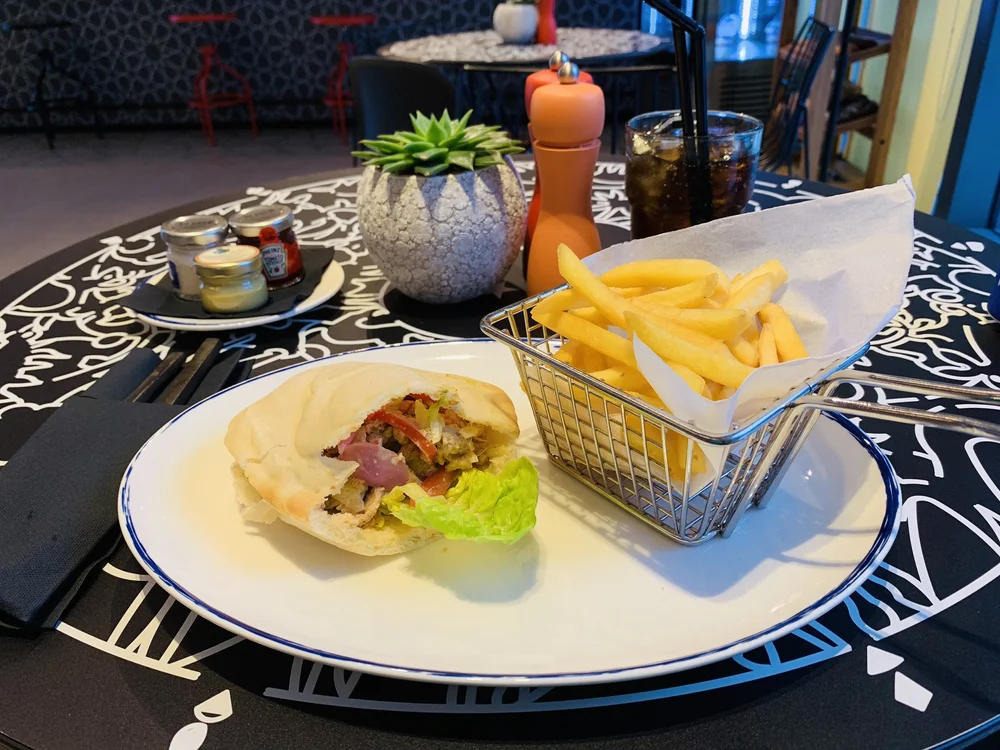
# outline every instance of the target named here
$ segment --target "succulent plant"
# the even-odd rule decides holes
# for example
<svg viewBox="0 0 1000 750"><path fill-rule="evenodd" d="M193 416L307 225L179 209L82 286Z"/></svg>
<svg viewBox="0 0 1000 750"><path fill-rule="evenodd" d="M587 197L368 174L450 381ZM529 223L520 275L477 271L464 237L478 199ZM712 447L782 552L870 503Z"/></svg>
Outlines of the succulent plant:
<svg viewBox="0 0 1000 750"><path fill-rule="evenodd" d="M373 166L388 173L401 174L416 174L428 177L445 173L468 171L503 164L504 156L525 151L520 145L498 126L466 125L472 113L471 109L460 120L452 120L446 110L440 117L427 117L420 112L410 116L414 131L398 131L390 135L382 135L375 139L359 141L368 150L351 152L367 166Z"/></svg>

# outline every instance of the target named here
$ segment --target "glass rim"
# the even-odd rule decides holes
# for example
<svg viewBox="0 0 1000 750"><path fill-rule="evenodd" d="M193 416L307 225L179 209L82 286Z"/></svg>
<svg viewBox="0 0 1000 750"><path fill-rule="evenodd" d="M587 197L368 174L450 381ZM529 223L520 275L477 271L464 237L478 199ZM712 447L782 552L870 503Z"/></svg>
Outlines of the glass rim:
<svg viewBox="0 0 1000 750"><path fill-rule="evenodd" d="M724 134L710 134L706 136L694 136L690 138L715 141L744 136L752 136L763 131L764 125L762 121L748 114L723 110L709 110L708 114L710 126L712 118L722 118L738 122L748 127L737 131ZM679 109L647 112L635 116L628 120L626 124L627 133L631 135L650 135L649 129L640 129L636 127L637 121L647 118L659 117L661 119L677 118L680 126L679 118L681 113ZM679 142L685 140L685 136L677 136L665 133L651 135L661 140Z"/></svg>

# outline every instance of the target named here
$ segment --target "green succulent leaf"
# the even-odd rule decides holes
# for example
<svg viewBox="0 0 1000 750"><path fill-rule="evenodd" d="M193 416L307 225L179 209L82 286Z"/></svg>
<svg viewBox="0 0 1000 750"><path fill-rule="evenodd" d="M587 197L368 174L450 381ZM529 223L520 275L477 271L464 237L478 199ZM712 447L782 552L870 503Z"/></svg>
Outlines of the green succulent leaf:
<svg viewBox="0 0 1000 750"><path fill-rule="evenodd" d="M412 164L412 160L407 154L392 154L371 159L366 162L366 166L387 166L398 161L404 161L409 160Z"/></svg>
<svg viewBox="0 0 1000 750"><path fill-rule="evenodd" d="M495 166L504 163L502 156L495 152L492 152L485 155L476 157L475 162L475 168L481 168Z"/></svg>
<svg viewBox="0 0 1000 750"><path fill-rule="evenodd" d="M423 140L419 141L414 141L407 144L402 149L407 153L414 154L434 148L435 144L427 140Z"/></svg>
<svg viewBox="0 0 1000 750"><path fill-rule="evenodd" d="M436 119L432 119L429 127L427 131L427 137L432 143L437 144L441 143L444 139L450 135L450 128L446 130L440 121Z"/></svg>
<svg viewBox="0 0 1000 750"><path fill-rule="evenodd" d="M418 174L427 177L431 177L446 171L450 165L446 163L440 163L432 166L427 166L419 165L414 168L414 171Z"/></svg>
<svg viewBox="0 0 1000 750"><path fill-rule="evenodd" d="M397 131L391 136L381 136L381 138L393 138L405 143L408 142L422 141L423 139L415 133L406 131Z"/></svg>
<svg viewBox="0 0 1000 750"><path fill-rule="evenodd" d="M411 115L411 122L414 128L414 132L424 140L427 140L427 133L430 126L430 120L418 110L415 114Z"/></svg>
<svg viewBox="0 0 1000 750"><path fill-rule="evenodd" d="M391 173L401 173L406 172L412 169L414 165L414 160L408 157L395 161L394 161L381 167L384 172Z"/></svg>
<svg viewBox="0 0 1000 750"><path fill-rule="evenodd" d="M469 109L457 123L453 123L454 126L452 132L460 132L466 129L468 121L473 113L473 109Z"/></svg>
<svg viewBox="0 0 1000 750"><path fill-rule="evenodd" d="M473 170L475 167L475 151L451 151L447 156L445 162L450 165L459 167L465 170Z"/></svg>
<svg viewBox="0 0 1000 750"><path fill-rule="evenodd" d="M379 139L380 140L360 140L359 145L365 146L374 151L385 154L391 153L395 150L395 146L392 144Z"/></svg>
<svg viewBox="0 0 1000 750"><path fill-rule="evenodd" d="M435 161L448 154L448 149L439 147L414 154L414 157L421 161L427 162L428 161Z"/></svg>

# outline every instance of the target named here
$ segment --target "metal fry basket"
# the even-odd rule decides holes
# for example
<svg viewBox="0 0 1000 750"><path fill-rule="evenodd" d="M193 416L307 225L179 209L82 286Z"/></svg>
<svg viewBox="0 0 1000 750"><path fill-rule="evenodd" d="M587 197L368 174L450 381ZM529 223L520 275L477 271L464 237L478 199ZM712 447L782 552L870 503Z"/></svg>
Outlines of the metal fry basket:
<svg viewBox="0 0 1000 750"><path fill-rule="evenodd" d="M727 433L708 433L560 361L554 356L565 339L531 318L531 310L539 301L566 286L504 308L483 318L481 328L486 335L507 345L511 350L549 458L558 467L684 546L699 544L717 535L731 536L748 507L764 508L823 410L943 428L1000 440L1000 425L952 415L831 397L835 387L847 382L946 398L959 398L969 402L1000 404L1000 393L982 389L944 385L922 380L845 371L869 349L867 343L851 356L820 373L797 390L774 402L763 412L733 424Z"/></svg>

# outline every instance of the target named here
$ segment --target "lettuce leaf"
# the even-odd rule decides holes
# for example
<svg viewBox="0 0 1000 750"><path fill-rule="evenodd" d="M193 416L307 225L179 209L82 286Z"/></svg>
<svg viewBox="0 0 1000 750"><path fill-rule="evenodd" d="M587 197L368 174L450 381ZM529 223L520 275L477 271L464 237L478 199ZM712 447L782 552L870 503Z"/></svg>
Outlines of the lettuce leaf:
<svg viewBox="0 0 1000 750"><path fill-rule="evenodd" d="M429 496L416 482L397 487L383 498L383 505L397 518L405 524L436 529L449 539L483 542L497 541L510 544L518 540L534 527L538 492L538 473L528 458L520 458L506 465L499 475L475 469L464 471L455 486L448 490L444 496Z"/></svg>

